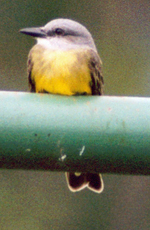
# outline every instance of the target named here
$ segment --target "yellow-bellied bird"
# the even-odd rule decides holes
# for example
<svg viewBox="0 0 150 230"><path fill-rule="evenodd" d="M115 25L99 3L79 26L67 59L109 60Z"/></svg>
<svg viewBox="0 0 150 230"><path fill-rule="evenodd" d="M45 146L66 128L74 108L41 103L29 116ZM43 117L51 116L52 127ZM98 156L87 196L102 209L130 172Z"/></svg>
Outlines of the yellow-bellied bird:
<svg viewBox="0 0 150 230"><path fill-rule="evenodd" d="M31 36L36 37L37 43L31 50L28 57L28 79L31 92L42 93L56 94L72 96L73 95L103 95L103 79L101 67L102 63L90 32L82 25L75 21L67 19L55 19L46 24L44 27L27 28L20 30L20 32ZM104 187L102 178L100 174L94 173L67 172L66 177L69 189L74 192L79 191L87 187L93 191L98 193L102 192Z"/></svg>

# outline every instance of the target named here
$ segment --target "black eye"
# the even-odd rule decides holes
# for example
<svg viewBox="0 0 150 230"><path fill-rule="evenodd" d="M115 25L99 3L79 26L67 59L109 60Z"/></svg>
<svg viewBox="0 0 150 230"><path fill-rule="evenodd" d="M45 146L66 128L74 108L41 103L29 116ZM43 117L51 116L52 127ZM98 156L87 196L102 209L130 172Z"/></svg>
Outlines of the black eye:
<svg viewBox="0 0 150 230"><path fill-rule="evenodd" d="M55 34L60 35L64 35L64 30L60 28L56 28L55 30Z"/></svg>

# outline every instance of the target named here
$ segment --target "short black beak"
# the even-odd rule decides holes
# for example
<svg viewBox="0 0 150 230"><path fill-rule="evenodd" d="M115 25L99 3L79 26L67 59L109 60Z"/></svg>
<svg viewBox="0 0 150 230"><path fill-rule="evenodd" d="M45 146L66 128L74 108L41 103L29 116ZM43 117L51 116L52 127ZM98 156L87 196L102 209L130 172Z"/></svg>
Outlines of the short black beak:
<svg viewBox="0 0 150 230"><path fill-rule="evenodd" d="M39 27L40 28L36 27L32 27L34 28L25 28L20 30L19 32L21 33L35 37L43 38L47 36L46 35L45 31L41 28Z"/></svg>

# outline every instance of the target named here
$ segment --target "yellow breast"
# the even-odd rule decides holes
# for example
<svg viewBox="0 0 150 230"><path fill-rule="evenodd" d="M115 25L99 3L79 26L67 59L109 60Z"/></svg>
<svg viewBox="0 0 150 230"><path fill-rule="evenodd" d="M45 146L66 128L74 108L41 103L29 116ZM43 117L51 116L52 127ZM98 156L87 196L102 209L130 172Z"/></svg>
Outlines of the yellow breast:
<svg viewBox="0 0 150 230"><path fill-rule="evenodd" d="M90 71L88 65L88 60L87 55L84 50L52 51L44 49L40 46L36 45L31 51L31 58L33 67L32 68L31 77L35 83L36 92L41 92L45 91L54 94L72 95L79 94L92 94L90 84L91 80Z"/></svg>

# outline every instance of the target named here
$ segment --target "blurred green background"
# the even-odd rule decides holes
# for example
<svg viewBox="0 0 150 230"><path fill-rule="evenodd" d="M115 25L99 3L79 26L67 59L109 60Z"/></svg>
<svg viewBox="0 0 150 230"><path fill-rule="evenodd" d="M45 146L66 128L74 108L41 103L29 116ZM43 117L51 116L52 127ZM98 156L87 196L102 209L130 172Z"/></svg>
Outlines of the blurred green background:
<svg viewBox="0 0 150 230"><path fill-rule="evenodd" d="M78 21L86 26L92 34L103 62L103 70L105 82L105 95L150 96L150 49L149 45L150 39L150 29L149 0L126 1L122 0L94 0L90 1L76 0L69 1L63 0L54 1L44 0L28 0L24 1L14 0L1 0L0 3L0 68L0 90L17 91L28 91L26 68L27 56L30 49L36 41L31 38L18 33L19 29L26 27L41 26L45 24L52 19L60 17L70 18ZM131 176L103 175L105 185L105 189L103 193L99 195L93 193L87 190L74 194L67 189L64 173L44 172L34 171L0 170L0 230L22 230L26 229L39 230L59 229L80 230L98 229L105 230L146 230L150 229L150 214L149 210L150 204L150 194L149 177L139 176Z"/></svg>

